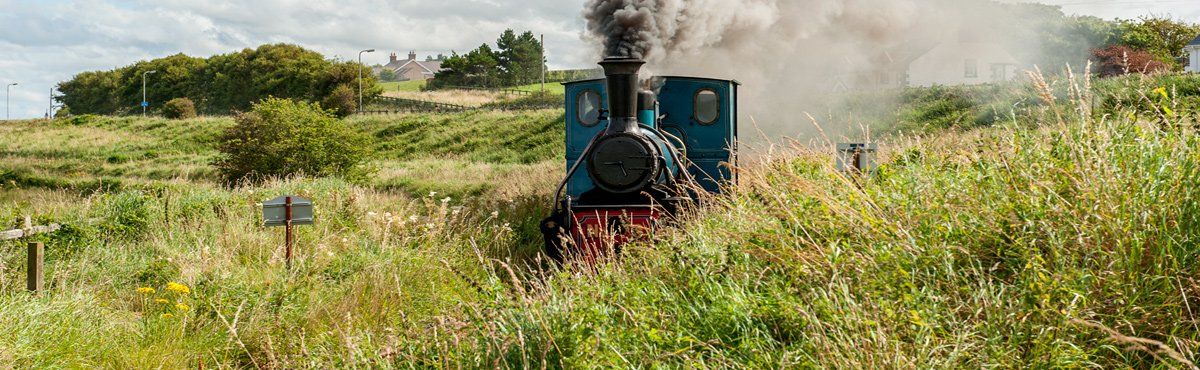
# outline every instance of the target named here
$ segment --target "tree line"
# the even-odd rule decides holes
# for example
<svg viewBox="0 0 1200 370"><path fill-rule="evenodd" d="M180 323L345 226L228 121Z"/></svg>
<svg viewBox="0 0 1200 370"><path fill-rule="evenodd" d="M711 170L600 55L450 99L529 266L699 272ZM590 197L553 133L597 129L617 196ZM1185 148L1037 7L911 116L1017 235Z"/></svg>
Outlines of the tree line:
<svg viewBox="0 0 1200 370"><path fill-rule="evenodd" d="M292 44L269 44L232 53L203 58L178 54L106 71L83 72L56 86L62 97L56 98L73 114L124 114L141 111L143 73L154 71L146 80L147 99L153 112L166 102L180 97L193 101L195 109L202 114L224 114L248 110L255 102L272 97L320 103L323 107L341 115L352 113L357 109L357 82L361 71L366 94L375 95L381 92L376 79L369 69L357 63L329 60L319 53Z"/></svg>
<svg viewBox="0 0 1200 370"><path fill-rule="evenodd" d="M443 61L442 68L428 84L426 88L435 89L449 86L502 87L529 84L539 81L545 64L542 42L531 32L525 32L519 35L510 28L497 39L495 48L486 43L463 55L454 52Z"/></svg>

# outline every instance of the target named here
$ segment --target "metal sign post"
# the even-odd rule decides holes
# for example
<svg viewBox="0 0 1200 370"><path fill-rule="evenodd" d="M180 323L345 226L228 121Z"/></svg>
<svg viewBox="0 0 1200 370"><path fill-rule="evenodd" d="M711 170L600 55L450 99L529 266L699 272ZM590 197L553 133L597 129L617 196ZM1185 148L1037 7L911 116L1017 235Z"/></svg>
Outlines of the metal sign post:
<svg viewBox="0 0 1200 370"><path fill-rule="evenodd" d="M842 143L837 145L837 170L844 172L850 172L864 174L873 174L877 166L875 156L879 149L878 144L872 143Z"/></svg>
<svg viewBox="0 0 1200 370"><path fill-rule="evenodd" d="M301 197L288 195L275 198L263 203L263 218L264 226L269 227L285 226L285 251L286 265L290 269L292 264L294 240L293 225L310 225L314 224L313 201Z"/></svg>

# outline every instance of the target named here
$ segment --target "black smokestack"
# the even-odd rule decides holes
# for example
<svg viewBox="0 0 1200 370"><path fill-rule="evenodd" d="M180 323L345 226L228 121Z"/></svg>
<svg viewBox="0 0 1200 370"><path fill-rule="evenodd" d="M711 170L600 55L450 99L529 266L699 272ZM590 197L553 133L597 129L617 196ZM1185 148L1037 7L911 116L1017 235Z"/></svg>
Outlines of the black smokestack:
<svg viewBox="0 0 1200 370"><path fill-rule="evenodd" d="M607 58L599 63L604 70L607 79L610 122L607 133L631 132L637 130L637 107L639 72L645 61L633 58Z"/></svg>

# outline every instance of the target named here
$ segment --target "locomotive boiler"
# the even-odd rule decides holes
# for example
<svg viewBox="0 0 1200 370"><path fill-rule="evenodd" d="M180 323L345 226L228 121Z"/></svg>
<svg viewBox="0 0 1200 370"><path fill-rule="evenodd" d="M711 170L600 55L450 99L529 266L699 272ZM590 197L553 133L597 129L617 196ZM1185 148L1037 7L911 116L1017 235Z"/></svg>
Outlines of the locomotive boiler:
<svg viewBox="0 0 1200 370"><path fill-rule="evenodd" d="M548 255L555 260L595 260L619 251L622 245L650 235L659 224L678 211L695 203L702 193L718 193L736 178L731 166L736 160L738 81L691 77L663 76L642 80L638 72L646 62L631 58L608 58L600 62L606 78L566 83L566 175L555 193L554 213L541 223Z"/></svg>

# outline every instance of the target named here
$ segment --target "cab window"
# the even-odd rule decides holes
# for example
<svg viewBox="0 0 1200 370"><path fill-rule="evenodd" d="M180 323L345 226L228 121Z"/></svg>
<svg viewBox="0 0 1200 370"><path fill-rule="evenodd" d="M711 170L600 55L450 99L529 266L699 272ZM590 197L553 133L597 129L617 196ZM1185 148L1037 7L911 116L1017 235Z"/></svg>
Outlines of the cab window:
<svg viewBox="0 0 1200 370"><path fill-rule="evenodd" d="M599 123L600 109L601 102L599 93L594 90L586 90L577 95L577 119L583 126L588 127L594 126Z"/></svg>
<svg viewBox="0 0 1200 370"><path fill-rule="evenodd" d="M718 93L710 89L703 89L696 93L694 104L695 109L694 116L699 123L707 125L714 123L720 118L720 105Z"/></svg>

